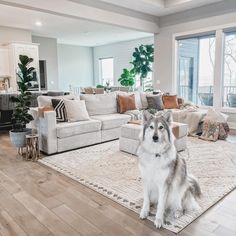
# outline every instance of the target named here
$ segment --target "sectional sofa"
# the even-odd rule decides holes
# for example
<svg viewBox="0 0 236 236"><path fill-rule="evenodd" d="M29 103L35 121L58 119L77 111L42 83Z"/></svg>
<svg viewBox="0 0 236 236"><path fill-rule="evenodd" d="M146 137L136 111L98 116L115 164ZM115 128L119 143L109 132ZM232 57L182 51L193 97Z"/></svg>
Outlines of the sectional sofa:
<svg viewBox="0 0 236 236"><path fill-rule="evenodd" d="M117 95L122 93L124 96L124 92L114 92L107 94L98 94L96 95L84 94L77 97L71 95L59 97L65 99L77 99L84 100L90 119L85 121L71 122L56 122L56 115L55 111L48 111L43 113L43 115L38 116L38 130L40 137L40 150L47 154L51 154L70 150L103 142L118 139L120 136L121 127L126 124L135 117L136 119L141 115L140 110L148 108L148 104L146 94L141 92L134 92L135 98L135 102L137 110L133 110L122 114L118 113L117 99ZM52 97L46 96L38 96L38 105L41 107L50 105ZM174 121L180 122L178 118Z"/></svg>

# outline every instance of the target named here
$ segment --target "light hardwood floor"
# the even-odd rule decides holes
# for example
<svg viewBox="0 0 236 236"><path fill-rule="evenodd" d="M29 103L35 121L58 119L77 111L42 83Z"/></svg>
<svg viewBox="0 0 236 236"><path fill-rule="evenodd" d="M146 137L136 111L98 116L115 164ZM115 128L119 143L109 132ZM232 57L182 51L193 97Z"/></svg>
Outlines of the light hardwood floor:
<svg viewBox="0 0 236 236"><path fill-rule="evenodd" d="M176 235L164 229L159 230L155 229L152 223L147 220L143 221L138 218L138 215L103 196L89 189L67 177L37 163L22 161L20 157L17 157L16 150L11 146L7 133L0 133L0 236L15 236L27 235L32 236L89 235L124 236L128 235L149 236L167 236ZM182 231L179 235L184 236L236 236L236 189L216 205Z"/></svg>

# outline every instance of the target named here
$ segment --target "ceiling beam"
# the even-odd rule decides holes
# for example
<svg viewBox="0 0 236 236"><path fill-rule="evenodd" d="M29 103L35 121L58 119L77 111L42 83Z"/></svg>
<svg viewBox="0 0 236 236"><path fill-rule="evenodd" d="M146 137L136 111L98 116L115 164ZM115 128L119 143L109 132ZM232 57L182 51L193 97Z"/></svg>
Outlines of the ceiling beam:
<svg viewBox="0 0 236 236"><path fill-rule="evenodd" d="M0 0L0 4L18 7L33 10L42 12L52 14L58 15L66 17L88 20L90 21L108 24L121 27L145 32L154 33L159 33L159 28L157 22L153 22L148 20L138 18L131 16L123 15L119 13L108 11L85 5L66 0L56 0L58 1L50 0L45 1L39 0L6 0L4 1Z"/></svg>

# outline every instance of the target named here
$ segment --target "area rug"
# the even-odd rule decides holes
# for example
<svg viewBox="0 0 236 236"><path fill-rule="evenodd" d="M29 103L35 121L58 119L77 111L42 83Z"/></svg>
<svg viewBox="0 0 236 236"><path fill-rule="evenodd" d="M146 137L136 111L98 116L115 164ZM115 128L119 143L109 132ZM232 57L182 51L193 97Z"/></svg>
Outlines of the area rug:
<svg viewBox="0 0 236 236"><path fill-rule="evenodd" d="M139 159L135 156L119 151L119 145L118 141L114 141L55 155L46 157L40 160L40 162L68 176L82 184L102 194L118 203L139 214L142 204L142 185L137 163ZM201 208L200 212L194 212L190 214L186 214L178 219L172 219L163 227L175 233L179 232L198 217L205 211L216 203L236 187L236 145L225 141L209 142L193 138L188 138L188 149L179 154L186 159L189 172L193 174L198 178L203 194L199 201ZM154 221L154 214L150 214L149 220Z"/></svg>

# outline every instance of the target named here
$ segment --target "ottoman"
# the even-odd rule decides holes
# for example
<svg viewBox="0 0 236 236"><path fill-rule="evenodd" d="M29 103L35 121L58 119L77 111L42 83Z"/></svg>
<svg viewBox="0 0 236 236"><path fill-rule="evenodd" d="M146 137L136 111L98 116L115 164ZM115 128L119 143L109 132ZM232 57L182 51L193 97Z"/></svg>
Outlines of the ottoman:
<svg viewBox="0 0 236 236"><path fill-rule="evenodd" d="M119 142L119 147L121 151L123 151L136 155L137 150L139 145L139 136L142 129L142 125L138 124L129 123L121 126L121 130ZM181 151L185 150L187 143L188 125L182 123L172 122L172 125L171 123L173 133L176 139L175 141L175 145L178 152Z"/></svg>

